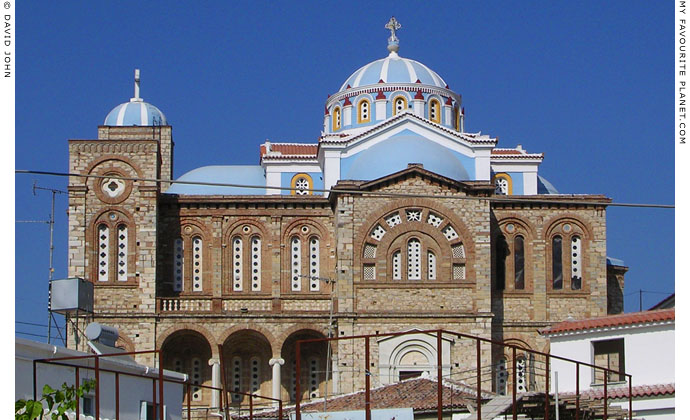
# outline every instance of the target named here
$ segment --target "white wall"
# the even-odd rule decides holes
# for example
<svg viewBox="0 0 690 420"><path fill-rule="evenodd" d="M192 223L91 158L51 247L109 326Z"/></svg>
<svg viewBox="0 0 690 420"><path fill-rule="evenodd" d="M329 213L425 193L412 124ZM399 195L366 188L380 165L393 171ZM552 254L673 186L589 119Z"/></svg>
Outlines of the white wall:
<svg viewBox="0 0 690 420"><path fill-rule="evenodd" d="M120 418L129 419L139 419L139 414L141 401L153 401L153 387L151 378L157 378L159 372L155 369L148 369L148 378L134 377L124 373L146 374L147 366L105 360L101 360L100 368L122 372L119 376L119 406ZM33 399L33 360L59 357L82 356L87 354L64 348L17 338L15 342L15 399ZM36 377L37 398L41 398L43 385L47 384L55 389L66 383L71 386L75 384L75 368L37 362ZM102 419L113 419L115 415L115 373L99 372L100 415ZM180 420L182 415L183 385L166 382L164 386L164 402L167 413L166 420ZM95 371L79 368L80 384L84 378L93 379ZM174 372L164 371L165 379L184 380L185 376ZM96 395L92 390L91 395Z"/></svg>
<svg viewBox="0 0 690 420"><path fill-rule="evenodd" d="M623 338L625 353L625 372L632 375L633 386L648 384L663 384L675 382L674 324L643 326L595 332L587 332L557 337L550 337L551 345L551 354L588 363L593 364L592 342L596 341ZM554 359L552 359L552 371L559 371L559 391L575 391L575 364ZM580 366L580 391L590 388L593 380L592 369L584 366Z"/></svg>

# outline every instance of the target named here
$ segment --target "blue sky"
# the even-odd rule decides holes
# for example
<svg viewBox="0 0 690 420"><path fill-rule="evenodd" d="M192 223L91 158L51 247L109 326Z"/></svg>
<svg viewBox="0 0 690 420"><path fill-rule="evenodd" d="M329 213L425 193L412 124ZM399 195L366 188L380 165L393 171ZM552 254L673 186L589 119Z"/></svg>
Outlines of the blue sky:
<svg viewBox="0 0 690 420"><path fill-rule="evenodd" d="M618 202L673 204L674 200L673 65L673 2L619 1L439 2L234 2L34 1L17 5L16 115L15 168L67 172L68 165L67 139L94 138L108 111L133 96L133 69L141 68L141 97L162 109L172 126L175 143L174 170L176 178L196 167L214 164L258 164L258 145L264 141L315 142L322 128L324 102L358 67L387 55L385 24L393 14L400 22L400 55L422 62L442 76L463 97L467 130L499 137L499 147L523 146L527 151L546 153L539 172L563 193L602 193ZM645 309L674 291L674 211L666 209L608 208L608 255L624 260L630 269L626 277L626 312L639 309L638 289L656 292L643 294ZM16 320L25 323L47 324L48 225L38 223L17 223L15 256ZM58 177L15 175L15 216L17 220L47 220L50 210L50 192L32 193L32 184L65 190L67 180ZM58 195L56 205L55 278L67 276L67 196ZM17 331L46 335L46 328L16 323Z"/></svg>

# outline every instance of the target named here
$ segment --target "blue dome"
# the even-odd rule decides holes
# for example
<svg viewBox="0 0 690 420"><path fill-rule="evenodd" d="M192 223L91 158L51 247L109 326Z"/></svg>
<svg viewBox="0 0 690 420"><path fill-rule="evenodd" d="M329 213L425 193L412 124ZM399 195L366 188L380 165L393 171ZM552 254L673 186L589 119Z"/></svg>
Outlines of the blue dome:
<svg viewBox="0 0 690 420"><path fill-rule="evenodd" d="M353 88L376 84L381 80L385 83L414 83L418 80L423 84L443 88L447 86L446 82L435 72L423 64L410 59L400 57L395 53L391 53L388 57L372 62L362 67L353 73L342 85L339 92L345 91L348 87Z"/></svg>
<svg viewBox="0 0 690 420"><path fill-rule="evenodd" d="M117 106L111 110L106 117L103 125L110 126L154 126L167 125L167 121L165 115L156 107L146 102L135 99Z"/></svg>
<svg viewBox="0 0 690 420"><path fill-rule="evenodd" d="M164 192L168 194L191 195L263 195L267 192L264 187L266 183L263 167L256 165L243 165L229 166L214 165L197 168L190 171L180 177L175 181L188 182L231 184L261 186L261 188L236 187L212 185L174 183Z"/></svg>

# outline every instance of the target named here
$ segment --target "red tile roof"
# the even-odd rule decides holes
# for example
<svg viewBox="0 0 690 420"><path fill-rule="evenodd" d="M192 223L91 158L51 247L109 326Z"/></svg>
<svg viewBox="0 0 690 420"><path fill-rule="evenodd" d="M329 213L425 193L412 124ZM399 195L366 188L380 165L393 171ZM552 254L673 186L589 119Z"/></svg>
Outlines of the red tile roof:
<svg viewBox="0 0 690 420"><path fill-rule="evenodd" d="M582 320L565 321L554 325L541 331L542 334L550 334L579 331L603 328L628 326L638 324L655 323L660 322L675 321L675 309L662 310L648 311L615 315L598 318L594 318Z"/></svg>
<svg viewBox="0 0 690 420"><path fill-rule="evenodd" d="M437 409L437 381L426 378L413 378L393 384L378 387L370 390L371 409L398 408L412 407L414 411L428 411ZM469 386L447 381L443 381L442 395L443 407L447 408L466 407L465 401L476 401L475 394ZM358 392L330 398L327 403L328 411L340 411L363 410L365 405L365 391ZM300 405L302 411L323 411L323 400ZM257 413L253 417L266 417L275 416L275 410L269 412ZM293 406L284 409L284 413L295 411ZM489 397L488 393L483 397Z"/></svg>
<svg viewBox="0 0 690 420"><path fill-rule="evenodd" d="M270 148L272 152L278 152L282 154L278 156L270 156L270 158L281 158L304 157L316 157L318 146L317 144L306 144L284 143L271 143ZM262 159L266 156L266 151L265 144L260 145L260 155Z"/></svg>
<svg viewBox="0 0 690 420"><path fill-rule="evenodd" d="M632 391L632 397L637 398L670 395L675 394L675 383L663 384L647 385L633 386ZM613 399L617 399L628 398L629 390L627 385L614 388L609 386L607 397ZM591 389L581 392L581 398L585 398L593 400L599 400L604 398L604 392L603 388L598 388L594 389ZM568 393L563 396L574 396L574 393Z"/></svg>

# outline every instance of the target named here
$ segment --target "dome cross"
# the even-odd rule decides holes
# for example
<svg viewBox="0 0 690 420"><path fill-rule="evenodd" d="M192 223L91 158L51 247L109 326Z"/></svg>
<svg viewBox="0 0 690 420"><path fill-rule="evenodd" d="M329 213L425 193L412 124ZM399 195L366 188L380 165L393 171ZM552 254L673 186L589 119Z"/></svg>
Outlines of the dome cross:
<svg viewBox="0 0 690 420"><path fill-rule="evenodd" d="M394 16L392 16L388 23L385 26L385 28L390 30L391 35L388 39L388 49L392 54L397 52L399 48L399 40L396 35L396 31L402 28L402 25L396 20Z"/></svg>

